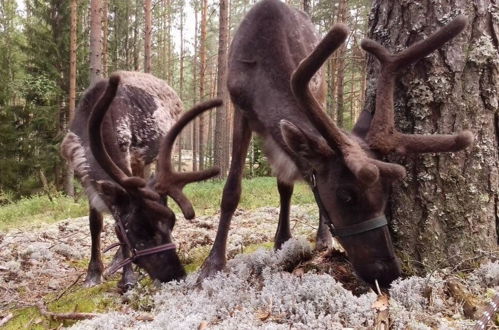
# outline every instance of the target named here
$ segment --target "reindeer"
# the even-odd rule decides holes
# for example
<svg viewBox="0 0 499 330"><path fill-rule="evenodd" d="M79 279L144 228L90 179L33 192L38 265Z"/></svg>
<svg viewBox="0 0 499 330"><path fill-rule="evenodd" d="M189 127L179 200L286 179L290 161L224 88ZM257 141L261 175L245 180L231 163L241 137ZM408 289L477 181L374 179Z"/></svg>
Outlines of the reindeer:
<svg viewBox="0 0 499 330"><path fill-rule="evenodd" d="M176 253L171 234L175 221L175 214L165 205L165 196L170 195L178 202L186 218L195 217L192 206L181 190L187 183L203 180L217 174L217 169L194 173L174 173L171 164L171 151L175 138L186 124L198 114L220 104L216 101L200 104L174 124L182 109L182 103L175 92L163 81L148 74L133 72L117 72L108 79L100 81L86 91L78 106L71 128L61 145L61 153L75 171L89 198L90 210L89 219L92 245L85 285L92 286L102 282L103 266L101 259L100 239L103 223L102 212L110 212L116 220L116 229L124 259L111 267L110 273L124 266L123 276L118 286L126 291L135 281L131 261L145 269L152 278L164 281L184 278L185 272ZM162 155L159 160L157 178L151 178L147 183L143 178L144 168L155 160L161 147ZM164 189L160 191L153 188L158 180L163 180Z"/></svg>
<svg viewBox="0 0 499 330"><path fill-rule="evenodd" d="M404 178L405 170L402 166L382 161L380 157L393 152L400 154L431 152L448 152L461 150L472 144L473 136L468 130L455 135L440 135L424 136L399 133L394 127L393 96L396 74L408 65L429 54L457 35L466 26L466 19L460 16L425 40L417 43L396 56L372 40L363 40L362 48L377 57L382 66L378 84L375 109L364 110L350 134L340 130L323 110L324 97L322 76L319 69L326 60L347 38L348 28L341 24L336 24L318 45L314 29L307 15L276 0L262 0L249 11L234 36L229 53L228 87L231 99L235 106L232 160L221 203L221 217L214 245L200 272L200 281L222 269L225 264L226 243L231 219L240 199L242 171L252 131L264 137L267 156L276 174L281 203L278 228L275 237L275 249L290 238L289 207L294 181L303 178L311 187L320 211L319 240L325 236L320 227L325 224L344 248L357 274L371 285L376 281L386 287L401 274L400 267L395 255L384 213L391 183Z"/></svg>

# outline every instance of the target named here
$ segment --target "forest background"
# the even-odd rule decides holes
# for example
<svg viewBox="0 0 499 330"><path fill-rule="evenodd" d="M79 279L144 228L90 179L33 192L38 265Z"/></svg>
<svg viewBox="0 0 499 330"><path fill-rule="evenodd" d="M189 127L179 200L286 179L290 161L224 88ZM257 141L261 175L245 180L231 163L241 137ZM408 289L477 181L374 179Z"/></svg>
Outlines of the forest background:
<svg viewBox="0 0 499 330"><path fill-rule="evenodd" d="M73 196L72 174L59 155L59 145L68 128L75 104L95 77L105 77L117 70L145 71L165 80L179 94L186 110L197 102L218 96L228 100L224 79L224 70L228 45L243 16L256 1L252 0L213 1L209 0L72 0L0 0L0 121L0 203L8 203L21 197L61 191ZM320 35L324 34L334 22L344 21L351 29L347 44L333 55L325 67L329 114L341 127L350 128L362 108L366 79L366 56L359 48L360 39L366 35L370 0L351 1L341 0L316 1L308 0L289 0L288 3L309 13ZM206 115L185 130L179 142L182 153L176 154L176 164L184 169L201 169L214 164L220 166L224 177L228 169L232 116L231 103L225 101L226 106ZM247 161L246 177L270 175L270 170L262 154L259 138L253 141ZM76 182L76 195L82 194ZM91 39L92 30L98 33ZM73 48L71 34L73 30Z"/></svg>

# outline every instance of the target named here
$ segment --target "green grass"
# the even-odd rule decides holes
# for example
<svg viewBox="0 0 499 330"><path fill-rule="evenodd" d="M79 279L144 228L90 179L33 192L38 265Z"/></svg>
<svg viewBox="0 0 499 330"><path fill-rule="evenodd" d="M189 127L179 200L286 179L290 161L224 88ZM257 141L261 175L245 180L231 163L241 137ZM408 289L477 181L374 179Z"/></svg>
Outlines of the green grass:
<svg viewBox="0 0 499 330"><path fill-rule="evenodd" d="M248 210L266 206L279 206L279 197L277 189L276 179L272 177L259 177L251 179L244 179L242 183L242 193L240 202L237 208ZM185 193L192 202L197 215L211 215L217 213L219 210L225 180L221 181L213 181L191 184L185 188ZM313 195L309 188L306 184L300 183L295 185L292 200L292 204L308 204L314 202ZM176 213L181 211L174 204L173 208Z"/></svg>
<svg viewBox="0 0 499 330"><path fill-rule="evenodd" d="M63 219L84 216L88 214L87 200L83 197L76 201L61 194L52 195L52 201L45 195L38 195L22 199L15 202L0 206L0 231L4 231L9 229L30 226L45 223L52 223ZM266 206L279 206L279 197L276 184L276 179L271 177L261 177L252 179L244 179L243 184L241 200L239 208L248 210ZM217 180L190 184L185 188L185 192L193 205L197 215L212 215L218 212L225 180ZM295 185L292 204L302 204L313 203L313 195L308 187L303 183ZM173 208L176 214L180 214L180 210L174 202L170 200L169 205Z"/></svg>
<svg viewBox="0 0 499 330"><path fill-rule="evenodd" d="M24 227L30 225L42 223L52 223L63 219L83 216L88 213L87 201L82 199L76 202L71 198L59 194L52 197L52 201L45 195L39 195L21 199L15 202L0 207L0 231L4 231L13 228Z"/></svg>

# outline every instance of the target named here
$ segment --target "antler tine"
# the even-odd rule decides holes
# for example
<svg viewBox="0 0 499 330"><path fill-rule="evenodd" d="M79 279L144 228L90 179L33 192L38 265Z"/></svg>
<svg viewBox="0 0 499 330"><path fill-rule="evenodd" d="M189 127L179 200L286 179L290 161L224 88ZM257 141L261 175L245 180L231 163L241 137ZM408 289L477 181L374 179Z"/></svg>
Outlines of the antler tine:
<svg viewBox="0 0 499 330"><path fill-rule="evenodd" d="M466 147L472 143L473 139L471 132L465 131L455 135L435 135L429 136L402 134L395 130L394 119L393 98L396 74L398 70L426 56L459 34L467 24L467 19L463 16L459 16L426 39L416 43L397 55L390 54L388 50L373 40L366 39L361 42L362 48L375 56L381 62L381 71L377 86L375 112L371 127L366 138L371 147L386 155L394 151L403 154L407 153L440 152L457 151Z"/></svg>
<svg viewBox="0 0 499 330"><path fill-rule="evenodd" d="M181 209L186 219L192 219L195 215L192 205L182 191L183 187L187 184L192 182L201 181L209 178L218 175L220 169L214 168L198 172L180 173L174 171L171 162L171 157L173 145L176 138L185 126L196 117L202 113L212 108L221 106L223 102L219 99L216 99L200 103L195 106L189 111L184 113L182 117L172 126L162 143L160 150L160 155L158 159L158 166L159 170L157 183L155 187L156 191L168 195L174 199Z"/></svg>
<svg viewBox="0 0 499 330"><path fill-rule="evenodd" d="M120 81L120 76L117 74L113 74L109 79L106 89L94 106L88 122L88 132L90 148L94 157L110 177L121 185L130 177L120 168L116 164L109 155L104 144L102 137L101 125L105 115L115 97Z"/></svg>
<svg viewBox="0 0 499 330"><path fill-rule="evenodd" d="M293 93L304 112L331 146L336 149L339 148L344 158L346 164L358 179L366 184L370 185L378 179L379 175L378 168L369 161L367 156L358 144L353 141L335 125L335 123L326 115L321 106L309 90L308 85L313 76L332 53L344 42L348 35L348 28L342 24L336 24L316 47L309 56L302 60L298 67L294 72L291 78L291 88Z"/></svg>

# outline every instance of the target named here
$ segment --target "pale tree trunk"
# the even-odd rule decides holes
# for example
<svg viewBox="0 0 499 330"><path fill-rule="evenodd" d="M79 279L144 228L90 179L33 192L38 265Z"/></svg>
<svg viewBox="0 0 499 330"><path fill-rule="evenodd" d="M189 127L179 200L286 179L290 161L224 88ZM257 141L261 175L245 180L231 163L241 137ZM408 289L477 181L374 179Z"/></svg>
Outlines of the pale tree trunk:
<svg viewBox="0 0 499 330"><path fill-rule="evenodd" d="M134 71L139 71L139 59L140 47L139 34L140 22L139 18L140 10L140 0L135 1L135 13L133 31L133 67Z"/></svg>
<svg viewBox="0 0 499 330"><path fill-rule="evenodd" d="M336 89L337 85L336 82L337 74L336 76L337 58L338 55L336 51L330 58L327 63L326 76L326 87L327 85L326 94L326 105L327 111L331 118L336 122L336 116L337 118L336 109L335 102L334 102L336 95ZM338 15L338 9L336 5L338 0L332 0L331 3L331 20L329 23L330 27L335 23Z"/></svg>
<svg viewBox="0 0 499 330"><path fill-rule="evenodd" d="M226 99L226 77L227 55L228 21L228 0L219 0L219 36L217 74L217 97L225 101ZM214 145L214 165L220 168L220 177L225 177L228 167L228 165L224 156L224 133L226 133L226 113L227 106L225 104L215 110L216 111Z"/></svg>
<svg viewBox="0 0 499 330"><path fill-rule="evenodd" d="M439 50L405 70L397 83L395 99L396 124L403 133L431 134L436 133L447 134L469 128L476 138L473 146L464 151L454 153L418 155L396 160L406 167L408 175L402 182L394 184L390 203L391 223L395 243L401 257L408 269L428 271L443 266L466 266L481 252L498 248L499 204L498 198L499 176L498 142L499 122L498 106L499 74L499 60L498 56L499 22L491 13L492 1L471 2L464 0L421 1L402 5L398 1L378 0L373 4L369 29L370 37L378 41L391 50L400 50L429 35L459 13L466 15L470 23L460 35ZM366 108L372 109L378 65L371 56L368 63L368 87L366 97Z"/></svg>
<svg viewBox="0 0 499 330"><path fill-rule="evenodd" d="M206 62L206 35L207 13L207 0L202 0L201 5L201 25L200 48L199 52L200 56L200 61L199 84L199 96L200 100L203 100L205 96L205 86ZM198 117L199 119L199 170L204 170L205 147L204 143L205 127L205 117L203 114Z"/></svg>
<svg viewBox="0 0 499 330"><path fill-rule="evenodd" d="M167 67L168 75L167 73L168 78L167 80L171 87L174 83L173 71L174 63L174 53L172 49L172 16L173 18L172 11L172 1L168 0L167 14L167 18L168 26L167 32L168 44L167 42L168 48L168 69Z"/></svg>
<svg viewBox="0 0 499 330"><path fill-rule="evenodd" d="M74 117L76 98L76 74L77 28L77 0L71 0L70 9L70 54L69 77L69 84L68 111L67 122L71 123ZM64 189L67 195L74 196L74 183L73 185L74 172L72 168L66 164L66 171L64 179Z"/></svg>
<svg viewBox="0 0 499 330"><path fill-rule="evenodd" d="M183 2L180 9L180 54L179 83L179 87L180 99L183 100L184 78L184 12L183 14L184 9ZM179 134L178 139L178 171L180 172L182 169L182 147L183 147L182 143L184 134Z"/></svg>
<svg viewBox="0 0 499 330"><path fill-rule="evenodd" d="M151 72L151 59L152 37L152 0L144 0L144 7L145 29L145 37L144 42L145 46L144 51L144 72L149 73Z"/></svg>
<svg viewBox="0 0 499 330"><path fill-rule="evenodd" d="M108 69L109 71L108 64L108 20L109 4L109 0L102 0L102 32L103 30L102 39L102 61L103 75L106 76L109 74Z"/></svg>
<svg viewBox="0 0 499 330"><path fill-rule="evenodd" d="M340 47L337 52L337 59L336 94L336 108L337 116L336 120L339 127L344 127L344 121L343 119L344 115L344 89L345 67L346 43L343 43ZM338 21L346 24L347 0L340 0L339 3L338 17Z"/></svg>
<svg viewBox="0 0 499 330"><path fill-rule="evenodd" d="M101 0L91 0L90 5L91 5L90 30L90 83L93 84L102 76L102 36L101 13Z"/></svg>
<svg viewBox="0 0 499 330"><path fill-rule="evenodd" d="M226 166L225 176L228 171L230 162L230 156L232 131L231 127L232 119L232 110L230 98L229 94L226 89L224 97L225 115L224 122L225 120L224 130L222 135L223 147L222 152L223 162ZM232 5L230 0L228 0L227 3L228 10L227 21L227 49L231 38L231 19ZM226 81L225 84L226 87Z"/></svg>
<svg viewBox="0 0 499 330"><path fill-rule="evenodd" d="M194 103L198 102L197 101L197 88L198 82L197 78L198 66L198 31L198 17L197 8L195 8L195 29L194 46L193 69L193 87ZM198 136L199 118L197 118L193 121L192 128L192 167L193 171L197 171L198 167L198 163L197 158L198 160L199 141Z"/></svg>

